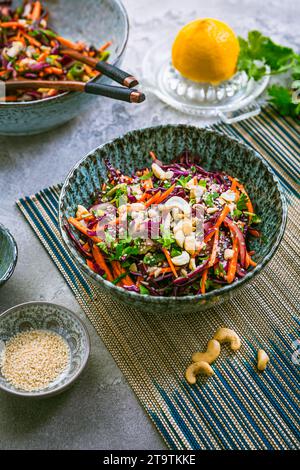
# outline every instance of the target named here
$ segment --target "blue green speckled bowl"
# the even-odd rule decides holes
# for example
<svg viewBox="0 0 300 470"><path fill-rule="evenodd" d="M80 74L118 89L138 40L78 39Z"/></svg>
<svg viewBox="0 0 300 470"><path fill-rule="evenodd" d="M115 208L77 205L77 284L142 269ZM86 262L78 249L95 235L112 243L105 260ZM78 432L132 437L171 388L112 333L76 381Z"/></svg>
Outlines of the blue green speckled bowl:
<svg viewBox="0 0 300 470"><path fill-rule="evenodd" d="M14 239L9 230L5 228L1 223L0 226L0 287L11 277L14 271L17 261L18 254L17 245Z"/></svg>
<svg viewBox="0 0 300 470"><path fill-rule="evenodd" d="M55 30L59 32L67 38L75 41L82 40L88 44L101 45L110 39L113 45L109 48L111 53L110 63L120 66L128 39L129 29L128 17L125 9L119 0L59 0L53 1L44 0L43 4L49 9L51 22ZM91 101L97 99L100 105L103 98L79 92L68 92L58 96L36 101L9 103L0 103L0 135L21 135L36 134L56 127L79 115L88 108ZM105 84L112 81L102 76L95 81Z"/></svg>
<svg viewBox="0 0 300 470"><path fill-rule="evenodd" d="M50 397L61 393L73 385L83 371L87 364L90 352L90 340L88 331L84 323L79 316L65 307L47 302L29 302L15 306L4 312L0 316L0 356L5 346L5 343L19 333L30 330L45 330L58 334L64 339L68 346L69 352L69 363L65 370L52 382L44 389L36 391L27 391L19 389L5 379L0 369L0 389L17 396L32 398Z"/></svg>
<svg viewBox="0 0 300 470"><path fill-rule="evenodd" d="M175 312L204 310L229 298L240 288L250 281L263 269L273 256L282 238L285 229L287 213L285 198L280 183L261 155L249 147L216 131L183 125L168 125L133 131L113 141L101 146L89 154L72 169L62 188L59 205L59 216L61 231L64 243L72 257L80 267L98 286L123 302L142 310L164 313L166 310ZM189 150L202 156L202 164L204 168L224 171L239 178L245 185L251 199L254 203L256 212L261 216L263 222L260 226L263 234L264 243L258 240L252 242L250 248L256 251L254 258L258 265L247 273L245 277L229 285L202 295L178 297L156 297L129 292L103 279L88 268L83 258L78 254L63 228L64 219L74 215L78 203L88 206L92 203L90 195L97 190L106 174L104 159L108 158L114 166L129 174L136 168L142 168L151 164L148 150L153 150L163 162L168 162L185 149Z"/></svg>

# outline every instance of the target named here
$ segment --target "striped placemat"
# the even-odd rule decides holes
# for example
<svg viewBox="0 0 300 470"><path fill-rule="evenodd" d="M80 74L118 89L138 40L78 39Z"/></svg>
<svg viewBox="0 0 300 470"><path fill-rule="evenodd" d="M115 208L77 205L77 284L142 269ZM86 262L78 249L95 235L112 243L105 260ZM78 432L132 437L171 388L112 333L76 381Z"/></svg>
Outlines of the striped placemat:
<svg viewBox="0 0 300 470"><path fill-rule="evenodd" d="M300 206L297 196L299 171L299 126L294 121L280 117L269 107L258 116L231 126L223 125L216 126L225 133L237 137L256 148L271 165L285 187L289 203L289 213L286 233L276 256L252 284L247 286L232 300L202 314L184 314L174 317L170 311L161 316L137 311L122 305L96 289L77 268L62 245L57 222L58 202L60 186L52 187L17 202L19 207L73 291L79 303L101 337L170 449L294 449L300 446L299 376L300 366L299 272ZM233 355L226 347L214 367L215 375L210 379L200 378L195 386L189 386L184 379L184 372L193 351L205 349L207 341L221 324L235 329L242 339L242 349ZM271 363L262 375L255 370L256 352L260 346L271 355Z"/></svg>

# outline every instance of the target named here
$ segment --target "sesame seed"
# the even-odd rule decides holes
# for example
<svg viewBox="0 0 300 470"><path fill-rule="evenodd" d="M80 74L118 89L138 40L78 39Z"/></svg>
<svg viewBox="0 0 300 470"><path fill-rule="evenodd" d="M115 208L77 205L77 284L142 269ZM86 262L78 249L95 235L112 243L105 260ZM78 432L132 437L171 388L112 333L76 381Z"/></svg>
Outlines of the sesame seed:
<svg viewBox="0 0 300 470"><path fill-rule="evenodd" d="M69 363L70 359L70 353L69 348L65 340L59 335L51 331L39 330L31 330L19 333L13 337L6 343L0 359L1 372L8 382L17 388L26 391L36 391L44 389L60 375L65 370Z"/></svg>

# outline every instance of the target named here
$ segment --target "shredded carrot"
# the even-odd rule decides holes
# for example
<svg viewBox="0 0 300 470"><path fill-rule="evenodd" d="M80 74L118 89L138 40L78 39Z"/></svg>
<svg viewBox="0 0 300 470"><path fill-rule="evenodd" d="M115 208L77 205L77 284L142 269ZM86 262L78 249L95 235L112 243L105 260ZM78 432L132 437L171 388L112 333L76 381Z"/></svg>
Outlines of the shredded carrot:
<svg viewBox="0 0 300 470"><path fill-rule="evenodd" d="M249 265L254 266L254 267L257 266L257 263L252 260L250 256L249 257Z"/></svg>
<svg viewBox="0 0 300 470"><path fill-rule="evenodd" d="M225 205L216 223L215 222L214 228L219 228L225 219L227 215L230 211L229 207L226 205Z"/></svg>
<svg viewBox="0 0 300 470"><path fill-rule="evenodd" d="M152 160L156 161L157 159L157 158L156 154L152 151L150 151L149 154Z"/></svg>
<svg viewBox="0 0 300 470"><path fill-rule="evenodd" d="M175 277L178 277L178 275L175 267L171 259L171 257L169 251L164 247L162 247L162 250L164 254L165 255L169 265Z"/></svg>
<svg viewBox="0 0 300 470"><path fill-rule="evenodd" d="M63 70L57 67L47 67L44 69L45 73L50 74L58 75L62 75L64 73Z"/></svg>
<svg viewBox="0 0 300 470"><path fill-rule="evenodd" d="M85 225L81 224L76 218L72 217L71 216L68 220L69 223L75 227L75 228L88 237L96 243L100 243L103 241L98 237L89 235L89 231L90 232Z"/></svg>
<svg viewBox="0 0 300 470"><path fill-rule="evenodd" d="M52 96L56 96L58 93L58 91L54 89L50 89L47 93L47 96L52 97Z"/></svg>
<svg viewBox="0 0 300 470"><path fill-rule="evenodd" d="M96 262L99 266L102 270L103 269L106 275L107 280L111 281L112 282L113 281L113 277L108 266L107 265L105 260L98 246L94 244L92 250L93 255Z"/></svg>
<svg viewBox="0 0 300 470"><path fill-rule="evenodd" d="M111 263L116 274L116 278L121 275L124 274L127 274L122 279L120 279L120 283L127 286L134 285L134 283L130 276L126 273L126 270L122 267L120 262L115 260L116 261L112 261Z"/></svg>
<svg viewBox="0 0 300 470"><path fill-rule="evenodd" d="M160 197L156 203L159 204L165 200L172 192L176 186L176 184L174 184L164 192Z"/></svg>
<svg viewBox="0 0 300 470"><path fill-rule="evenodd" d="M90 246L88 242L87 242L81 247L86 251L90 251Z"/></svg>
<svg viewBox="0 0 300 470"><path fill-rule="evenodd" d="M219 229L216 229L214 235L214 240L211 254L208 266L210 267L214 265L215 263L217 253L219 237Z"/></svg>
<svg viewBox="0 0 300 470"><path fill-rule="evenodd" d="M91 260L87 259L86 258L86 263L89 268L94 272L97 273L97 271L94 266L94 264Z"/></svg>
<svg viewBox="0 0 300 470"><path fill-rule="evenodd" d="M37 62L44 62L48 56L48 53L46 52L44 52L38 57Z"/></svg>
<svg viewBox="0 0 300 470"><path fill-rule="evenodd" d="M42 10L41 4L40 1L36 1L34 4L33 11L32 9L31 17L32 21L36 21L40 18Z"/></svg>
<svg viewBox="0 0 300 470"><path fill-rule="evenodd" d="M232 283L235 277L237 267L238 251L238 242L237 237L234 237L233 242L232 248L234 252L233 256L229 261L228 269L226 279L228 283Z"/></svg>
<svg viewBox="0 0 300 470"><path fill-rule="evenodd" d="M43 45L40 42L28 34L24 32L23 31L23 35L31 45L38 47L40 47Z"/></svg>
<svg viewBox="0 0 300 470"><path fill-rule="evenodd" d="M8 22L4 22L0 23L0 27L3 28L19 28L24 29L24 25L23 25L20 23L14 21L10 21Z"/></svg>
<svg viewBox="0 0 300 470"><path fill-rule="evenodd" d="M156 204L159 199L161 195L161 191L160 191L153 196L145 203L145 207L148 207L153 204Z"/></svg>
<svg viewBox="0 0 300 470"><path fill-rule="evenodd" d="M112 43L112 41L107 41L106 43L101 46L98 50L100 53L106 50Z"/></svg>
<svg viewBox="0 0 300 470"><path fill-rule="evenodd" d="M10 95L12 96L7 96L4 98L2 99L5 100L7 102L12 102L17 101L17 96L16 96Z"/></svg>
<svg viewBox="0 0 300 470"><path fill-rule="evenodd" d="M60 43L61 44L66 47L69 48L77 50L80 50L82 48L80 44L75 43L67 39L60 36L56 36L56 38Z"/></svg>
<svg viewBox="0 0 300 470"><path fill-rule="evenodd" d="M211 231L204 239L204 243L206 243L213 237L215 233L215 229Z"/></svg>
<svg viewBox="0 0 300 470"><path fill-rule="evenodd" d="M237 181L234 177L231 181L232 181L231 188L229 188L233 191L236 191L237 185Z"/></svg>
<svg viewBox="0 0 300 470"><path fill-rule="evenodd" d="M261 236L260 232L256 230L251 228L251 229L248 230L251 235L258 238Z"/></svg>
<svg viewBox="0 0 300 470"><path fill-rule="evenodd" d="M145 192L144 193L141 197L137 202L143 202L149 198L149 194Z"/></svg>
<svg viewBox="0 0 300 470"><path fill-rule="evenodd" d="M205 269L203 272L201 280L201 293L204 294L205 294L206 290L206 283L208 275L208 269Z"/></svg>

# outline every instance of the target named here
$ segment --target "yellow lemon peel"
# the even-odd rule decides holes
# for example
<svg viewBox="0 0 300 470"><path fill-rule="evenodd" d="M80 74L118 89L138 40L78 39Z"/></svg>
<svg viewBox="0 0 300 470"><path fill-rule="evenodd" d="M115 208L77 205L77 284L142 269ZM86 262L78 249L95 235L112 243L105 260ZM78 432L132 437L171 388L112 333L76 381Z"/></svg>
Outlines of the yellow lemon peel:
<svg viewBox="0 0 300 470"><path fill-rule="evenodd" d="M182 76L196 82L210 83L215 85L223 81L230 79L235 73L240 49L238 40L234 32L228 25L221 21L209 18L194 20L184 26L179 32L173 44L172 51L172 62L174 67L179 71Z"/></svg>

